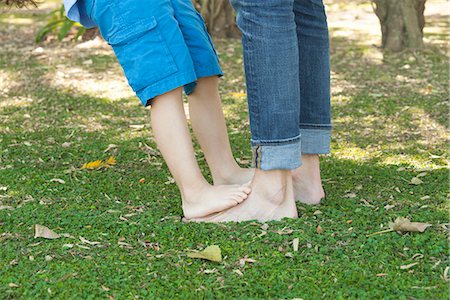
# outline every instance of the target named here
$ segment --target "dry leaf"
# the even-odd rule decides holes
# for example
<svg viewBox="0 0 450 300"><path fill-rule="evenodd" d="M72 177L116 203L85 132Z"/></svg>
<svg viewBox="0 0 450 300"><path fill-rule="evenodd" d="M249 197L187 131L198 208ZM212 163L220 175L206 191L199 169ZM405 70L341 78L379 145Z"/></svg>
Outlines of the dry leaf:
<svg viewBox="0 0 450 300"><path fill-rule="evenodd" d="M41 238L51 239L55 239L60 238L60 235L56 233L48 228L44 226L36 224L35 227L35 233L34 238L43 237Z"/></svg>
<svg viewBox="0 0 450 300"><path fill-rule="evenodd" d="M319 234L323 233L323 230L321 226L319 224L316 229L316 232Z"/></svg>
<svg viewBox="0 0 450 300"><path fill-rule="evenodd" d="M413 267L418 264L419 264L417 261L416 263L412 263L407 265L404 265L400 266L400 269L405 270L405 269L409 269Z"/></svg>
<svg viewBox="0 0 450 300"><path fill-rule="evenodd" d="M400 217L396 219L394 223L391 222L389 225L390 228L395 231L408 232L424 232L428 227L432 226L432 224L416 222L412 222L408 219L406 218Z"/></svg>
<svg viewBox="0 0 450 300"><path fill-rule="evenodd" d="M0 211L3 210L14 210L14 207L10 206L6 206L0 205Z"/></svg>
<svg viewBox="0 0 450 300"><path fill-rule="evenodd" d="M103 151L106 152L107 152L118 147L117 145L113 144L109 144L108 147Z"/></svg>
<svg viewBox="0 0 450 300"><path fill-rule="evenodd" d="M415 178L412 178L410 183L415 185L419 185L423 183L423 181L417 177L413 177Z"/></svg>
<svg viewBox="0 0 450 300"><path fill-rule="evenodd" d="M8 286L12 288L16 288L20 286L14 283L9 283Z"/></svg>
<svg viewBox="0 0 450 300"><path fill-rule="evenodd" d="M383 277L389 275L385 273L380 273L375 275L378 277Z"/></svg>
<svg viewBox="0 0 450 300"><path fill-rule="evenodd" d="M232 271L237 274L239 276L243 276L244 275L239 269L236 269Z"/></svg>
<svg viewBox="0 0 450 300"><path fill-rule="evenodd" d="M204 249L203 251L199 252L193 252L187 253L187 256L191 258L197 258L204 259L215 262L221 262L222 260L221 249L216 245L211 245Z"/></svg>
<svg viewBox="0 0 450 300"><path fill-rule="evenodd" d="M354 193L349 193L343 196L346 198L354 198L358 196Z"/></svg>
<svg viewBox="0 0 450 300"><path fill-rule="evenodd" d="M88 240L81 236L79 236L80 241L83 243L85 243L91 245L97 245L102 243L99 242L93 242Z"/></svg>
<svg viewBox="0 0 450 300"><path fill-rule="evenodd" d="M249 258L247 257L249 256L245 256L245 257L239 260L239 265L242 267L244 267L247 262L250 263L255 263L256 261L256 260Z"/></svg>
<svg viewBox="0 0 450 300"><path fill-rule="evenodd" d="M295 238L293 241L293 250L294 252L298 252L299 242L299 238Z"/></svg>
<svg viewBox="0 0 450 300"><path fill-rule="evenodd" d="M54 178L49 181L51 182L57 182L63 184L65 184L65 181L61 179L57 178Z"/></svg>

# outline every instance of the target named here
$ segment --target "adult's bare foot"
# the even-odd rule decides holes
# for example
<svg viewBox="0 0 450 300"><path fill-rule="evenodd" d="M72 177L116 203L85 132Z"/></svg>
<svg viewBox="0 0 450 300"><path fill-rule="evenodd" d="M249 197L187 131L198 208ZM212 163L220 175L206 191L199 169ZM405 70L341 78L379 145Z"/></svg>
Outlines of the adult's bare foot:
<svg viewBox="0 0 450 300"><path fill-rule="evenodd" d="M251 185L252 191L248 198L243 203L219 213L213 214L206 217L188 219L188 221L203 222L220 222L257 220L263 222L273 220L280 220L284 218L298 218L292 186L292 179L290 171L283 171L279 170L273 171L266 171L256 170L254 178Z"/></svg>
<svg viewBox="0 0 450 300"><path fill-rule="evenodd" d="M320 204L321 200L325 197L325 193L322 184L320 173L320 165L319 156L314 154L303 154L302 159L303 165L292 172L294 195L296 201L302 202L306 204L313 205Z"/></svg>
<svg viewBox="0 0 450 300"><path fill-rule="evenodd" d="M253 178L255 173L255 169L249 168L245 168L235 167L230 171L229 171L225 174L221 175L217 175L213 174L213 179L214 185L224 185L247 184L251 182Z"/></svg>
<svg viewBox="0 0 450 300"><path fill-rule="evenodd" d="M248 198L251 191L250 185L224 185L214 186L204 183L196 187L189 188L182 191L182 206L184 215L186 219L201 218L212 214L217 213L238 205Z"/></svg>

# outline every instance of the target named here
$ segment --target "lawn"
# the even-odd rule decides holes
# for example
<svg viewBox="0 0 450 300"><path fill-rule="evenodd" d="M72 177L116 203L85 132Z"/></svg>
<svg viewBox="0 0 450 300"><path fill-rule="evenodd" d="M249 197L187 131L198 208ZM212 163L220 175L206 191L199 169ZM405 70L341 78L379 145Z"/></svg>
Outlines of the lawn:
<svg viewBox="0 0 450 300"><path fill-rule="evenodd" d="M42 11L14 11L0 15L0 299L54 298L59 299L150 299L201 299L206 298L235 299L448 299L449 244L448 187L448 18L442 14L446 1L430 1L427 13L426 47L422 52L384 53L379 48L379 27L369 5L361 1L342 1L329 5L332 48L332 105L334 129L331 155L322 158L323 179L327 197L320 206L312 207L298 204L300 219L261 224L256 222L218 224L194 224L182 222L181 199L152 137L148 113L130 91L111 51L103 42L78 43L49 41L37 46L32 40L44 17ZM215 40L225 73L221 89L233 150L240 164L247 167L251 156L249 127L242 62L242 49L238 40ZM406 217L414 221L433 224L423 233L396 233L372 234L386 229L398 217ZM187 257L189 250L201 250L210 245L219 245L224 261L217 263ZM81 170L83 164L115 155L117 164L101 170ZM64 236L54 240L34 238L34 224L44 225ZM202 154L196 144L198 160L206 176L210 177ZM298 252L293 249L293 239L299 240Z"/></svg>

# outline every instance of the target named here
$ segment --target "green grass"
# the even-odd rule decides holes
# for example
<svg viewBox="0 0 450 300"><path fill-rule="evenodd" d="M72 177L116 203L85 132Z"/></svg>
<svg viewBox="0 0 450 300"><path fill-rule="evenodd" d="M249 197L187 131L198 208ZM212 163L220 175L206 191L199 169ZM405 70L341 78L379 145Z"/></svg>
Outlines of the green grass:
<svg viewBox="0 0 450 300"><path fill-rule="evenodd" d="M364 44L361 39L332 38L334 134L331 155L322 159L323 176L327 199L318 207L299 205L300 219L269 223L266 233L257 222L219 225L209 224L186 224L181 221L180 197L175 185L168 182L169 172L160 156L146 153L144 143L156 149L148 123L148 115L135 97L125 95L116 99L105 88L96 93L83 89L92 79L99 84L111 82L124 85L121 70L108 49L72 49L73 44L43 44L44 54L31 54L33 33L28 26L11 22L12 17L6 14L0 17L0 23L15 24L0 27L0 39L7 42L0 46L0 206L13 206L13 210L0 210L0 299L26 298L89 299L171 298L188 299L206 298L401 299L448 299L448 285L443 274L449 265L447 193L448 183L447 159L448 75L446 49L433 44L446 36L435 35L422 53L385 54L382 64L371 58L379 49ZM238 41L221 41L217 43L226 75L221 86L234 154L244 163L250 158L248 117L245 98L235 98L233 92L245 91L242 68L242 50ZM434 224L425 233L368 235L384 229L399 216ZM222 264L187 258L188 249L201 249L214 244L221 247L224 258ZM116 154L117 165L105 171L74 171L86 162L105 158ZM33 224L45 225L58 232L73 235L55 240L33 239ZM59 73L80 68L78 88L57 80ZM425 172L422 185L410 185L411 178ZM202 155L196 145L199 161L205 175L210 176ZM97 245L82 244L78 236L101 243ZM240 266L239 260L247 256L257 261ZM299 238L299 251L294 253L291 242ZM41 16L20 14L20 18L36 18L42 22ZM399 267L415 262L419 263L406 271ZM136 130L129 126L144 123L144 129ZM110 143L118 146L105 153ZM318 234L316 229L320 224L324 233ZM64 184L51 180L56 178L64 180ZM240 276L233 270L240 270L244 275ZM92 59L92 65L82 63Z"/></svg>

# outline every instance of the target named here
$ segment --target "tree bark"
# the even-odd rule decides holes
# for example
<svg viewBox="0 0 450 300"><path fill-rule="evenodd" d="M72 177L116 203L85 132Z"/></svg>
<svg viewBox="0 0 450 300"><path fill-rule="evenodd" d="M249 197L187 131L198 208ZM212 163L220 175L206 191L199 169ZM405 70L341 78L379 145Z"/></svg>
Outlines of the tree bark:
<svg viewBox="0 0 450 300"><path fill-rule="evenodd" d="M193 0L194 3L199 12L201 13L206 23L209 33L215 37L226 38L240 37L240 33L235 23L235 18L234 11L228 0Z"/></svg>
<svg viewBox="0 0 450 300"><path fill-rule="evenodd" d="M423 31L425 24L424 12L426 0L372 0L374 10L380 21L382 36L382 47L395 52L401 51L408 48L411 49L419 49L423 47Z"/></svg>

